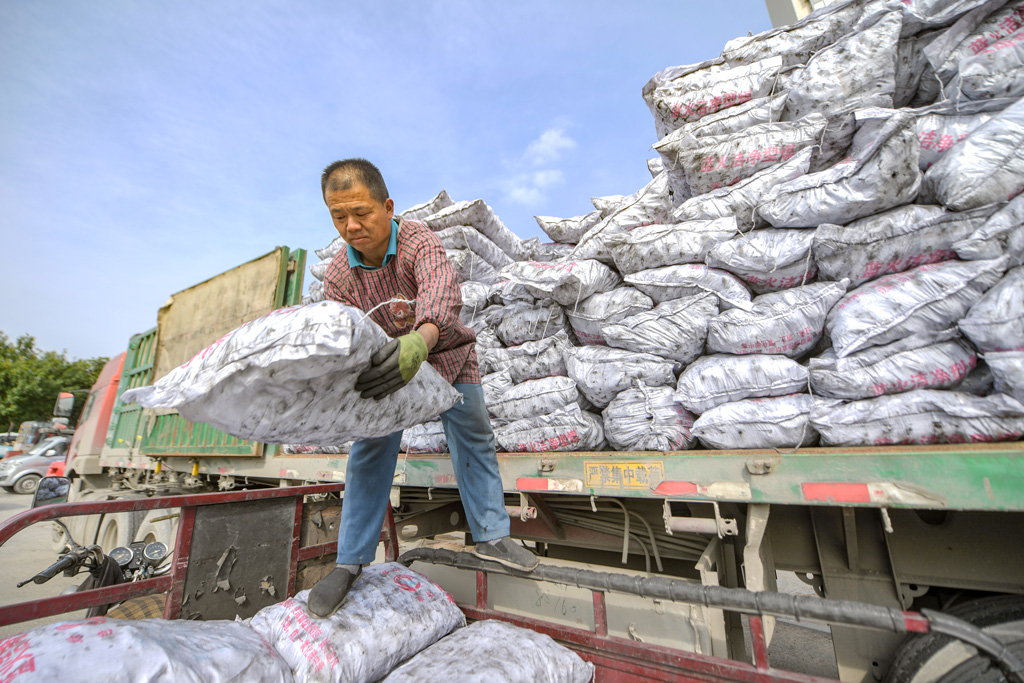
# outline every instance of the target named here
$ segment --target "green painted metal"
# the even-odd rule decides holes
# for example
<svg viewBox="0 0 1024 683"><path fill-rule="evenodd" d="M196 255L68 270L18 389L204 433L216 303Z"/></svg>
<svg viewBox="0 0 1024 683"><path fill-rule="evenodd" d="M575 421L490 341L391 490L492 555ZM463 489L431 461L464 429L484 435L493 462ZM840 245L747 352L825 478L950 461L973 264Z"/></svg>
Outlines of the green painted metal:
<svg viewBox="0 0 1024 683"><path fill-rule="evenodd" d="M206 423L192 423L185 420L176 413L168 413L154 416L151 427L142 439L140 454L151 457L183 457L196 458L228 456L257 458L263 456L265 450L271 455L277 452L277 447L234 437ZM301 301L302 284L306 251L301 249L291 250L287 247L279 247L282 256L274 297L275 306L282 307L296 304Z"/></svg>
<svg viewBox="0 0 1024 683"><path fill-rule="evenodd" d="M552 493L699 501L727 501L770 504L1007 511L1024 511L1024 442L990 444L848 448L811 448L792 453L764 451L602 452L497 454L505 491L516 491L518 482L527 487L541 487ZM409 486L447 488L456 486L451 460L445 455L409 455L399 462L396 483ZM839 491L839 499L813 495L822 489ZM331 457L331 469L345 471L344 459Z"/></svg>
<svg viewBox="0 0 1024 683"><path fill-rule="evenodd" d="M176 413L155 415L152 428L144 438L140 452L144 455L155 457L249 456L256 457L262 455L261 444L232 436L205 423L192 423L185 420Z"/></svg>
<svg viewBox="0 0 1024 683"><path fill-rule="evenodd" d="M304 276L307 252L303 249L288 250L285 247L284 274L284 285L279 288L280 301L279 306L289 306L301 303Z"/></svg>
<svg viewBox="0 0 1024 683"><path fill-rule="evenodd" d="M109 449L124 450L132 448L140 439L140 426L143 410L138 404L125 404L119 400L124 391L151 383L157 334L157 327L136 335L130 339L121 377L117 391L117 399L108 429L106 444Z"/></svg>

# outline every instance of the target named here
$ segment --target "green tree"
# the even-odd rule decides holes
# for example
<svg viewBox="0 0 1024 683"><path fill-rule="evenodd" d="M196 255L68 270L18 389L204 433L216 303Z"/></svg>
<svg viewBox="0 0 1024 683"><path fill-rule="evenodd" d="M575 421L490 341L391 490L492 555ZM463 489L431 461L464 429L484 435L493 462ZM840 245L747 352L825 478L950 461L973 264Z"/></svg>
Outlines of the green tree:
<svg viewBox="0 0 1024 683"><path fill-rule="evenodd" d="M16 431L22 421L51 419L54 405L60 390L90 389L108 359L100 358L77 360L68 359L65 352L44 351L36 348L35 339L26 333L13 342L5 333L0 332L0 431L6 431L11 424ZM74 425L84 403L85 394L76 394L75 410L72 415L70 424Z"/></svg>

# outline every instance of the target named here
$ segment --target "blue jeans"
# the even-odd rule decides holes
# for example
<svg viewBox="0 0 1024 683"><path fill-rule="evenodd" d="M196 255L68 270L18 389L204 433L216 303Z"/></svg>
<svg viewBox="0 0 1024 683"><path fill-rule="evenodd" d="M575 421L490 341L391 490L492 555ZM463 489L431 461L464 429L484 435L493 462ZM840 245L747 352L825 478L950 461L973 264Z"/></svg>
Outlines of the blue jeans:
<svg viewBox="0 0 1024 683"><path fill-rule="evenodd" d="M495 452L495 440L480 384L455 384L454 388L464 395L462 401L440 415L446 436L460 494L474 540L478 542L497 539L509 535L510 521L504 506L503 490ZM348 457L343 504L338 543L338 564L368 564L374 559L394 477L402 434L400 430L386 436L359 441L354 444Z"/></svg>

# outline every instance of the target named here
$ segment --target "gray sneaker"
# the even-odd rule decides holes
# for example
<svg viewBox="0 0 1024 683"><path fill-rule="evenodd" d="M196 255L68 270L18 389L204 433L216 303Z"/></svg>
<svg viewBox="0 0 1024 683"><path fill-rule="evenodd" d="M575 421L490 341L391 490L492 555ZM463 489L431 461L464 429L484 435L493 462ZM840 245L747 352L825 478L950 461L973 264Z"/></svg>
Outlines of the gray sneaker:
<svg viewBox="0 0 1024 683"><path fill-rule="evenodd" d="M473 554L483 559L493 561L512 568L527 571L533 571L539 563L538 558L527 549L515 542L508 536L498 539L494 544L483 542L476 544L473 550Z"/></svg>
<svg viewBox="0 0 1024 683"><path fill-rule="evenodd" d="M337 567L329 574L318 582L311 590L307 599L307 613L317 618L326 618L335 614L342 605L351 587L362 571L361 565L354 574L345 569Z"/></svg>

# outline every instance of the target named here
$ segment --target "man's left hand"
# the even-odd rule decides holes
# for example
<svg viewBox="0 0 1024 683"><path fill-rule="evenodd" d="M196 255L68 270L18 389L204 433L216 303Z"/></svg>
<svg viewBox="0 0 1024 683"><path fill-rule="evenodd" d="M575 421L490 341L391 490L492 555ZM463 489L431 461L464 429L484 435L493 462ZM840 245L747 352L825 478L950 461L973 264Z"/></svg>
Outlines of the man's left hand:
<svg viewBox="0 0 1024 683"><path fill-rule="evenodd" d="M414 331L401 337L391 340L371 357L371 367L358 376L355 388L362 398L371 398L378 400L391 394L403 387L413 378L428 355L427 344L419 332Z"/></svg>

